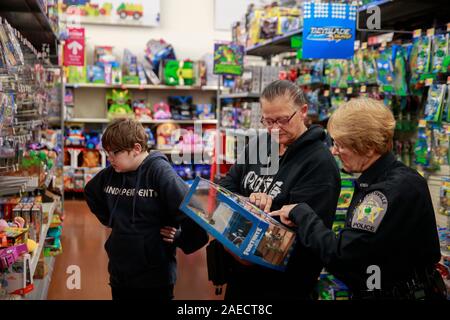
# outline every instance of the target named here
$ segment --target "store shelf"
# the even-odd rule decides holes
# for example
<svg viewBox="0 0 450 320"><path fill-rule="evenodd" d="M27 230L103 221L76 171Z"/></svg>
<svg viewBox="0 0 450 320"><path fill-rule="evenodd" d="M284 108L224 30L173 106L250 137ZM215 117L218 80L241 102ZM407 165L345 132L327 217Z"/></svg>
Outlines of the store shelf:
<svg viewBox="0 0 450 320"><path fill-rule="evenodd" d="M221 99L235 99L242 98L257 99L261 96L260 95L259 93L253 93L244 92L240 93L237 93L223 94L218 97Z"/></svg>
<svg viewBox="0 0 450 320"><path fill-rule="evenodd" d="M146 124L160 124L165 123L186 124L217 124L217 120L216 119L206 120L178 120L168 119L166 120L154 120L140 121L141 123ZM75 118L71 119L65 120L66 123L108 123L112 120L104 118L103 118Z"/></svg>
<svg viewBox="0 0 450 320"><path fill-rule="evenodd" d="M59 202L55 201L51 203L43 203L42 206L43 212L47 212L48 214L48 223L44 225L41 229L41 232L38 246L34 252L31 259L30 268L31 277L33 277L42 251L44 246L47 233L53 217L54 211L55 211L58 204L58 203Z"/></svg>
<svg viewBox="0 0 450 320"><path fill-rule="evenodd" d="M21 33L24 37L28 39L33 46L38 50L42 50L42 44L49 44L51 49L51 54L56 55L58 36L56 32L53 28L50 20L45 13L38 0L0 0L0 16L7 19L9 23ZM53 61L55 61L57 57L54 57Z"/></svg>
<svg viewBox="0 0 450 320"><path fill-rule="evenodd" d="M363 22L374 13L368 13L367 9L375 5L380 8L381 24L381 29L385 30L410 31L420 28L429 28L430 26L443 27L448 21L448 12L450 6L448 1L435 1L411 0L378 0L361 7L358 9L359 13L359 28L366 29ZM373 32L377 33L380 31L374 30Z"/></svg>
<svg viewBox="0 0 450 320"><path fill-rule="evenodd" d="M392 2L392 0L379 0L377 1L372 1L372 2L365 5L359 7L358 10L360 12L365 11L369 8L375 6L381 6L385 5L390 2Z"/></svg>
<svg viewBox="0 0 450 320"><path fill-rule="evenodd" d="M47 300L48 292L50 285L54 268L55 262L55 257L51 256L52 257L45 257L45 264L46 262L48 268L48 272L43 279L34 279L33 283L34 287L33 291L29 294L25 296L24 300Z"/></svg>
<svg viewBox="0 0 450 320"><path fill-rule="evenodd" d="M133 85L129 84L113 85L102 84L84 83L78 84L66 84L66 88L73 88L78 89L76 88L97 89L124 89L147 90L176 90L199 91L217 91L217 86L204 86L200 87L188 86L178 86L156 85Z"/></svg>
<svg viewBox="0 0 450 320"><path fill-rule="evenodd" d="M255 56L268 57L282 53L289 52L293 52L297 50L297 49L291 47L291 36L298 36L302 34L303 28L295 31L279 36L265 42L246 49L246 55L251 55Z"/></svg>

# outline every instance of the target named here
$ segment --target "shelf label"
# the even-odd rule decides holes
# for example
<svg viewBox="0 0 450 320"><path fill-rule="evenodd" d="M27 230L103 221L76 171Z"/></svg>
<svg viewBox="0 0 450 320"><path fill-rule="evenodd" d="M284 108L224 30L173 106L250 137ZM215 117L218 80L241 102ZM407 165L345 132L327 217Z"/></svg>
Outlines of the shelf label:
<svg viewBox="0 0 450 320"><path fill-rule="evenodd" d="M337 94L339 94L341 92L340 88L336 88L334 92Z"/></svg>
<svg viewBox="0 0 450 320"><path fill-rule="evenodd" d="M328 97L330 95L330 91L329 90L325 90L324 93L324 97Z"/></svg>
<svg viewBox="0 0 450 320"><path fill-rule="evenodd" d="M353 93L353 89L354 88L350 87L348 88L347 89L347 94L352 94Z"/></svg>
<svg viewBox="0 0 450 320"><path fill-rule="evenodd" d="M430 37L434 36L435 32L435 28L431 28L427 30L427 36Z"/></svg>
<svg viewBox="0 0 450 320"><path fill-rule="evenodd" d="M433 83L433 78L427 78L425 81L425 86L431 86Z"/></svg>
<svg viewBox="0 0 450 320"><path fill-rule="evenodd" d="M420 119L419 122L418 126L421 128L425 128L427 124L427 121L424 119Z"/></svg>
<svg viewBox="0 0 450 320"><path fill-rule="evenodd" d="M360 93L361 91L361 93L365 93L367 91L367 87L364 85L362 86L361 87Z"/></svg>
<svg viewBox="0 0 450 320"><path fill-rule="evenodd" d="M363 49L367 49L368 45L368 43L367 42L363 42L361 48Z"/></svg>

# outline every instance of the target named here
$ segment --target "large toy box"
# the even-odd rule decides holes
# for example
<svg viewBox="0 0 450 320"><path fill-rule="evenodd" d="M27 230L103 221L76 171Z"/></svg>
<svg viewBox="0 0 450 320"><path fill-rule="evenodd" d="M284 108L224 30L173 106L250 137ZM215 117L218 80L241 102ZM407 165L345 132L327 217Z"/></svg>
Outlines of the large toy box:
<svg viewBox="0 0 450 320"><path fill-rule="evenodd" d="M267 267L281 271L285 270L295 239L295 232L277 221L242 197L231 192L207 180L197 177L194 182L180 207L183 211L239 258Z"/></svg>

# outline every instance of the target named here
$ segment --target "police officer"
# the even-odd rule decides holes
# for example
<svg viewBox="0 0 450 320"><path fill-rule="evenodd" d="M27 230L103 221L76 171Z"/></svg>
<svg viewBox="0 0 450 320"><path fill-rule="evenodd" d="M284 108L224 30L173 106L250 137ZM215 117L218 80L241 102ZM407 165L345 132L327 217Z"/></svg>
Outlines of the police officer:
<svg viewBox="0 0 450 320"><path fill-rule="evenodd" d="M426 181L414 170L399 162L391 152L395 125L395 121L391 111L378 101L364 98L352 100L339 108L329 120L328 129L334 143L332 152L341 159L345 172L362 173L356 181L355 192L347 213L346 226L337 236L327 228L309 205L305 203L285 206L280 210L272 212L272 216L280 216L283 223L292 226L296 225L300 242L320 256L328 271L348 285L355 299L444 299L446 289L441 277L434 267L441 257L433 207Z"/></svg>

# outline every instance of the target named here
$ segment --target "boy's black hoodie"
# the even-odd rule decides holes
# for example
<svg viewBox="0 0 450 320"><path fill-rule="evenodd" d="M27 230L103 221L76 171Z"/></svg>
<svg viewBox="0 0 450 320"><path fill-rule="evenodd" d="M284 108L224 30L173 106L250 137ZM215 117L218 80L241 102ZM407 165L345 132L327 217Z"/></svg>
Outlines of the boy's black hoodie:
<svg viewBox="0 0 450 320"><path fill-rule="evenodd" d="M185 253L192 253L207 243L208 239L207 233L178 209L188 189L187 185L183 181L175 172L165 156L159 152L154 152L147 157L135 172L118 173L111 167L105 168L94 177L85 187L85 193L89 207L102 224L112 228L111 234L105 244L109 259L110 284L114 287L131 288L148 288L160 286L173 285L176 280L176 246L180 247ZM174 244L164 242L160 233L161 228L169 225L176 227L181 226L182 231Z"/></svg>
<svg viewBox="0 0 450 320"><path fill-rule="evenodd" d="M220 181L220 185L234 192L247 197L253 192L262 192L270 195L274 198L271 211L278 210L284 205L293 204L304 202L311 206L324 222L327 227L331 228L334 217L340 190L340 174L335 160L325 145L326 134L322 127L314 125L289 146L285 153L280 159L278 172L271 176L260 175L261 164L238 164L233 166L225 178ZM323 265L317 255L297 242L290 258L287 269L284 273L255 265L245 266L232 259L231 275L227 286L226 299L303 299L308 298L316 283ZM242 156L248 157L248 148Z"/></svg>

